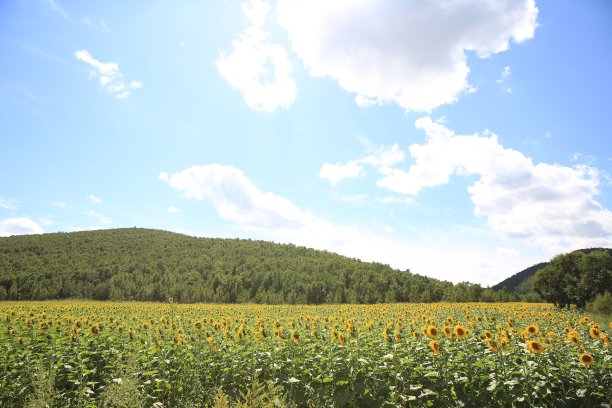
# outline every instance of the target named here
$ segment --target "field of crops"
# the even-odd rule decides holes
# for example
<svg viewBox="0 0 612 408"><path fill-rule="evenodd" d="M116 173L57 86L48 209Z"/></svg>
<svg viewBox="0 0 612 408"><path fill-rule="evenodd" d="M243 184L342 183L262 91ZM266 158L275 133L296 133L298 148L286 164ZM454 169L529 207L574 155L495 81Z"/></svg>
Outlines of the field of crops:
<svg viewBox="0 0 612 408"><path fill-rule="evenodd" d="M571 311L561 312L548 305L518 304L409 304L296 306L226 305L193 305L91 302L0 302L0 406L14 407L75 406L143 407L236 406L375 407L386 406L531 406L576 407L609 406L612 401L612 354L609 340L612 322L595 323L587 316Z"/></svg>

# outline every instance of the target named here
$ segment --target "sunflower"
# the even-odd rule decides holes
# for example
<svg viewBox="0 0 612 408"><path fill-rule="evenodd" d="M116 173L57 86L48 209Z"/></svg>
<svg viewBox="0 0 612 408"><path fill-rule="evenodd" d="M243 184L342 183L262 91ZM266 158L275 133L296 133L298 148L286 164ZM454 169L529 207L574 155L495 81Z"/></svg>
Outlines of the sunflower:
<svg viewBox="0 0 612 408"><path fill-rule="evenodd" d="M509 344L509 339L507 337L503 337L500 342L500 348L508 348Z"/></svg>
<svg viewBox="0 0 612 408"><path fill-rule="evenodd" d="M492 337L492 333L488 330L484 330L483 334L486 339L491 339Z"/></svg>
<svg viewBox="0 0 612 408"><path fill-rule="evenodd" d="M468 333L467 330L463 328L460 324L459 324L454 327L453 332L456 338L466 338Z"/></svg>
<svg viewBox="0 0 612 408"><path fill-rule="evenodd" d="M596 339L600 337L601 333L598 327L592 325L589 331L590 336L594 339Z"/></svg>
<svg viewBox="0 0 612 408"><path fill-rule="evenodd" d="M594 359L592 355L584 353L580 355L579 359L582 364L586 366L589 366L593 364L594 363Z"/></svg>
<svg viewBox="0 0 612 408"><path fill-rule="evenodd" d="M570 331L567 335L568 340L569 340L576 345L579 345L580 343L580 335L575 331Z"/></svg>
<svg viewBox="0 0 612 408"><path fill-rule="evenodd" d="M539 331L539 330L538 326L534 324L531 324L527 326L525 330L529 335L536 335Z"/></svg>
<svg viewBox="0 0 612 408"><path fill-rule="evenodd" d="M214 350L216 349L216 346L214 342L214 338L212 336L208 336L210 337L207 337L207 342L213 351Z"/></svg>
<svg viewBox="0 0 612 408"><path fill-rule="evenodd" d="M441 349L439 343L435 340L432 339L429 343L429 346L433 351L436 355L440 355L441 351Z"/></svg>
<svg viewBox="0 0 612 408"><path fill-rule="evenodd" d="M435 326L431 325L427 327L426 331L426 335L430 337L435 338L439 335L438 329Z"/></svg>
<svg viewBox="0 0 612 408"><path fill-rule="evenodd" d="M443 331L445 336L447 337L451 337L452 335L452 329L450 327L446 326L444 326Z"/></svg>
<svg viewBox="0 0 612 408"><path fill-rule="evenodd" d="M339 342L342 347L345 345L345 337L343 333L338 331L337 338Z"/></svg>
<svg viewBox="0 0 612 408"><path fill-rule="evenodd" d="M494 352L498 352L499 350L495 343L494 343L492 339L487 339L486 341L489 348Z"/></svg>
<svg viewBox="0 0 612 408"><path fill-rule="evenodd" d="M535 353L540 353L544 351L543 347L536 341L527 341L526 345L528 349Z"/></svg>

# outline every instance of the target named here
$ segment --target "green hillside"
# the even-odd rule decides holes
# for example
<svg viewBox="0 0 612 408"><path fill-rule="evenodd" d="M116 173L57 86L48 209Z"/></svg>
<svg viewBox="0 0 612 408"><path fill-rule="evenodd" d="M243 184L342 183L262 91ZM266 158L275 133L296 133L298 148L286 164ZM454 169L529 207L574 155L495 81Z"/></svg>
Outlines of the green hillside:
<svg viewBox="0 0 612 408"><path fill-rule="evenodd" d="M167 301L170 297L179 302L197 302L318 303L365 303L407 301L437 301L455 294L453 284L393 269L383 264L363 262L324 251L260 241L233 239L198 238L164 231L132 228L93 231L6 237L0 239L0 299L47 299L70 298L121 300ZM470 287L478 296L482 290L479 286L463 284L461 297Z"/></svg>
<svg viewBox="0 0 612 408"><path fill-rule="evenodd" d="M520 295L526 295L535 293L533 283L536 272L546 267L551 262L543 262L532 266L524 270L513 275L492 287L493 290L498 291L505 287L509 292ZM581 252L588 255L594 251L602 250L607 251L612 255L612 249L602 248L589 248L573 251L574 252Z"/></svg>
<svg viewBox="0 0 612 408"><path fill-rule="evenodd" d="M533 286L533 277L537 271L548 265L548 262L543 262L532 266L522 271L515 274L492 287L492 289L498 291L505 287L508 291L524 295L534 291Z"/></svg>

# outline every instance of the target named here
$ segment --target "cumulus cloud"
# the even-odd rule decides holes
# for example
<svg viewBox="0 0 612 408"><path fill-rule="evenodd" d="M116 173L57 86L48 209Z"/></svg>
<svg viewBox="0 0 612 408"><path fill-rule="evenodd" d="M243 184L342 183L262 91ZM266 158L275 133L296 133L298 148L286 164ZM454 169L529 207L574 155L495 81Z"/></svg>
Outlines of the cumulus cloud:
<svg viewBox="0 0 612 408"><path fill-rule="evenodd" d="M244 175L242 171L232 166L216 164L209 165L196 165L174 174L160 173L159 179L166 182L173 188L182 193L184 197L199 201L206 199L211 201L220 217L236 223L242 227L256 229L264 229L297 228L311 222L311 214L300 209L288 199L269 192L263 192Z"/></svg>
<svg viewBox="0 0 612 408"><path fill-rule="evenodd" d="M144 85L141 81L135 80L126 83L117 63L111 62L102 62L93 57L88 51L83 49L75 52L74 55L77 59L88 64L95 69L91 72L91 77L98 77L100 85L110 93L114 95L119 99L124 99L131 95L131 91L142 88Z"/></svg>
<svg viewBox="0 0 612 408"><path fill-rule="evenodd" d="M26 217L18 217L16 218L7 218L0 221L0 236L24 235L27 234L41 234L45 231L34 221Z"/></svg>
<svg viewBox="0 0 612 408"><path fill-rule="evenodd" d="M471 232L461 231L459 239L449 239L450 232L445 230L443 234L428 238L422 236L414 237L414 243L389 237L390 228L386 228L379 234L356 226L336 224L316 216L311 211L300 208L289 199L260 189L239 169L228 165L211 164L190 167L172 174L161 172L158 178L187 198L199 201L208 200L221 218L233 223L244 233L244 237L296 244L316 249L327 250L366 261L385 263L399 269L410 269L414 272L452 281L467 280L489 284L496 283L508 274L524 267L525 258L504 259L504 265L495 265L498 258L493 249L482 247L474 248L467 247L467 237Z"/></svg>
<svg viewBox="0 0 612 408"><path fill-rule="evenodd" d="M232 52L228 54L222 53L216 61L216 65L219 73L231 86L241 92L247 105L254 110L271 112L281 107L286 108L293 104L297 90L295 83L291 76L292 66L285 49L280 45L268 41L269 33L263 29L271 9L270 3L260 0L253 0L242 4L242 9L248 21L248 25L238 38L232 42Z"/></svg>
<svg viewBox="0 0 612 408"><path fill-rule="evenodd" d="M180 209L176 207L171 206L167 208L167 211L171 213L179 213L180 211Z"/></svg>
<svg viewBox="0 0 612 408"><path fill-rule="evenodd" d="M600 193L601 175L597 169L586 165L564 166L558 164L536 163L518 151L502 146L494 133L486 132L482 135L457 135L443 125L426 117L416 120L416 127L424 131L427 138L426 143L410 145L409 152L415 162L407 169L395 167L378 179L378 185L394 192L409 195L417 195L422 189L447 184L452 175L474 175L480 178L468 188L476 216L486 217L491 228L509 237L528 239L555 250L594 246L612 246L612 213L594 199Z"/></svg>
<svg viewBox="0 0 612 408"><path fill-rule="evenodd" d="M473 52L481 58L507 50L511 41L521 42L533 37L538 13L534 0L509 0L493 2L488 0L422 1L415 0L398 2L393 0L363 1L290 0L279 0L277 8L279 23L286 28L294 51L302 60L312 76L333 78L346 90L355 94L357 103L363 106L394 102L407 110L428 111L438 106L456 101L460 94L474 89L468 82L469 67L467 63L467 52Z"/></svg>

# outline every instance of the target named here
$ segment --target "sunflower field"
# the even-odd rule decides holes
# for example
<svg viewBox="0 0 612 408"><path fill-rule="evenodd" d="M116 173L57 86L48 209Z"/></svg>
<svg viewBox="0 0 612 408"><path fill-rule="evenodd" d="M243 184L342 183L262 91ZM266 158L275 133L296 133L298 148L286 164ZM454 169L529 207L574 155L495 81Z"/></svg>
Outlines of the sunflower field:
<svg viewBox="0 0 612 408"><path fill-rule="evenodd" d="M245 406L346 407L523 407L609 407L612 402L612 354L610 346L611 322L596 321L574 310L561 311L548 304L500 304L462 303L292 306L180 304L51 301L47 302L0 302L0 407L241 407Z"/></svg>

